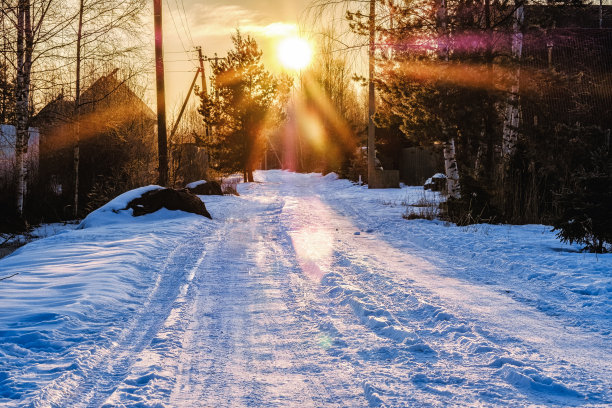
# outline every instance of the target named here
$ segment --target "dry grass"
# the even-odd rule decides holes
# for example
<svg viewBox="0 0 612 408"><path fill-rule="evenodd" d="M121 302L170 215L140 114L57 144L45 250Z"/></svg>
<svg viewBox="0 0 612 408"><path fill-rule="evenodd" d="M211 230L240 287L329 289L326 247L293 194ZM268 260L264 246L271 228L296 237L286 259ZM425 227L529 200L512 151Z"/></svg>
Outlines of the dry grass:
<svg viewBox="0 0 612 408"><path fill-rule="evenodd" d="M410 204L405 204L406 210L402 216L403 218L408 220L419 219L423 219L432 220L438 217L439 204L432 198L428 198L424 193L423 196L414 203Z"/></svg>

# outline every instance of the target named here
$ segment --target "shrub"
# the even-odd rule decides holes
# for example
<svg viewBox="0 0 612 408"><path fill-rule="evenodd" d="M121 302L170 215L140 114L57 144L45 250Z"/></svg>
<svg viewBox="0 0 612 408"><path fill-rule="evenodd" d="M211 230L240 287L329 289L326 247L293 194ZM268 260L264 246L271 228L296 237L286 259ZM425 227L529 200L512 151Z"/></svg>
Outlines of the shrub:
<svg viewBox="0 0 612 408"><path fill-rule="evenodd" d="M499 212L495 207L491 205L492 200L490 192L474 178L464 174L461 179L461 197L457 198L449 197L446 202L441 205L443 218L458 225L466 225L478 223L493 223L497 221L497 216Z"/></svg>
<svg viewBox="0 0 612 408"><path fill-rule="evenodd" d="M583 169L573 174L572 181L569 186L556 195L555 202L559 210L559 215L553 225L553 230L559 230L557 237L564 242L584 244L584 250L600 253L608 251L606 244L612 244L612 161L606 149L598 149L592 155L591 162L591 170L587 171Z"/></svg>

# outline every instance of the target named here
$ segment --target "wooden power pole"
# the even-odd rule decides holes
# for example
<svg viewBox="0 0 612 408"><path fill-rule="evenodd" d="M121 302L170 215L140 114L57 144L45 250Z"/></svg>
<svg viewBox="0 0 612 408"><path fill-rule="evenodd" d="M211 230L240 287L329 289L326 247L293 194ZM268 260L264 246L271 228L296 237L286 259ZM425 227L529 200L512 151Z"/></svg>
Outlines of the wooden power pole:
<svg viewBox="0 0 612 408"><path fill-rule="evenodd" d="M202 48L198 46L196 49L198 52L199 58L200 68L202 87L202 92L205 97L207 94L206 81L206 77L204 67L204 59L202 53Z"/></svg>
<svg viewBox="0 0 612 408"><path fill-rule="evenodd" d="M202 53L202 49L201 47L197 47L198 54L199 56L200 70L202 86L202 95L207 96L206 77L204 66L204 59ZM206 136L206 140L209 141L210 133L210 128L208 124L206 124L205 129Z"/></svg>
<svg viewBox="0 0 612 408"><path fill-rule="evenodd" d="M199 68L198 68L196 72L184 102L181 108L180 112L172 130L170 134L170 140L173 137L177 129L185 109L192 92L194 88L195 83L199 74L201 72Z"/></svg>
<svg viewBox="0 0 612 408"><path fill-rule="evenodd" d="M368 169L368 188L377 188L377 182L375 164L375 160L376 156L375 151L375 126L373 120L373 116L375 112L375 91L374 82L375 60L375 0L370 0L369 31L369 87L368 110L368 130L367 151L368 155L367 159Z"/></svg>
<svg viewBox="0 0 612 408"><path fill-rule="evenodd" d="M165 100L164 66L163 61L163 46L162 23L162 7L161 0L154 0L154 14L155 46L156 76L158 134L159 179L158 183L162 186L168 185L168 157L167 144L166 123Z"/></svg>

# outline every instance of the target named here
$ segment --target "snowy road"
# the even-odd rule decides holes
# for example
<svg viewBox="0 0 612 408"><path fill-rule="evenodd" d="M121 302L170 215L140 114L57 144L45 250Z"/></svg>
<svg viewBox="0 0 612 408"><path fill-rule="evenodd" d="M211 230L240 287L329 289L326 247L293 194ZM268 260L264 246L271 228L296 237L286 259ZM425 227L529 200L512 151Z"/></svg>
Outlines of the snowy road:
<svg viewBox="0 0 612 408"><path fill-rule="evenodd" d="M552 236L531 225L519 230L468 231L435 223L404 221L397 213L394 202L407 199L401 190L376 193L333 178L274 171L256 174L260 182L241 186L241 197L203 197L214 219L166 213L136 222L94 226L38 241L0 262L0 272L19 271L21 275L0 285L0 404L11 406L97 407L102 406L237 407L324 406L603 406L612 403L611 324L611 256L595 258L572 252L570 246L544 251ZM540 247L524 249L514 241L538 240ZM442 243L459 236L465 239L454 247Z"/></svg>

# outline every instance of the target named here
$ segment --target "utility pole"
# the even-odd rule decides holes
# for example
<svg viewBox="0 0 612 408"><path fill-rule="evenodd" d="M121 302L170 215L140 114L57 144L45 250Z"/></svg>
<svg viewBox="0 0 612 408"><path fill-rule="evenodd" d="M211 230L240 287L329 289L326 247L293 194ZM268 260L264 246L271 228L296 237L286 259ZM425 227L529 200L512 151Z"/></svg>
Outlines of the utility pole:
<svg viewBox="0 0 612 408"><path fill-rule="evenodd" d="M375 126L373 120L373 116L375 112L375 91L374 82L375 60L375 5L376 0L370 0L369 31L369 87L368 110L368 140L367 144L368 160L368 188L377 188L377 180L375 171Z"/></svg>
<svg viewBox="0 0 612 408"><path fill-rule="evenodd" d="M154 18L155 40L156 81L157 99L157 111L158 133L159 181L160 186L166 186L168 183L168 157L167 144L166 123L165 100L164 66L163 61L163 46L162 23L162 7L161 0L154 0Z"/></svg>
<svg viewBox="0 0 612 408"><path fill-rule="evenodd" d="M204 66L204 59L202 53L202 48L198 46L196 49L198 51L200 67L201 78L202 86L202 91L201 91L204 96L207 96L206 77ZM205 129L206 135L206 139L208 142L210 135L210 128L208 124L206 124Z"/></svg>
<svg viewBox="0 0 612 408"><path fill-rule="evenodd" d="M81 45L82 41L83 17L84 9L84 0L80 0L79 5L79 15L77 35L76 54L75 102L74 110L75 126L75 141L73 155L74 187L73 204L73 215L74 219L78 219L79 201L79 174L80 152L80 115L81 93L81 53L82 49Z"/></svg>
<svg viewBox="0 0 612 408"><path fill-rule="evenodd" d="M201 72L199 68L196 72L184 102L181 108L180 112L172 130L171 131L170 136L171 141L177 129L185 109L198 76L200 72Z"/></svg>
<svg viewBox="0 0 612 408"><path fill-rule="evenodd" d="M202 88L202 92L206 97L207 93L206 82L206 77L204 67L204 59L202 53L202 49L199 45L196 49L198 51L200 67L201 76Z"/></svg>

